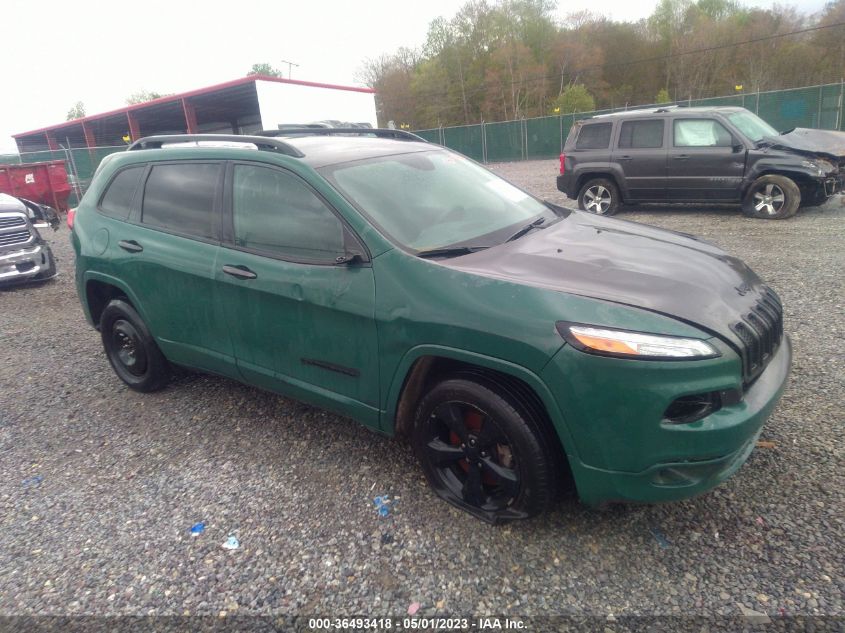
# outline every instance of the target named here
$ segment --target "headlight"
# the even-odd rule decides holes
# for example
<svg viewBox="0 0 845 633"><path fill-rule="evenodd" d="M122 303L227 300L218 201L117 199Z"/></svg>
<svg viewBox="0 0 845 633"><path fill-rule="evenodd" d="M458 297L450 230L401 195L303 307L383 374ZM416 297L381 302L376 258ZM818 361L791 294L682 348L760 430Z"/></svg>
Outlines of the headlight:
<svg viewBox="0 0 845 633"><path fill-rule="evenodd" d="M823 176L835 169L834 164L822 159L817 159L813 161L803 161L802 165L812 170L816 170L817 176Z"/></svg>
<svg viewBox="0 0 845 633"><path fill-rule="evenodd" d="M618 330L586 325L558 322L556 326L559 333L575 348L585 352L600 355L640 359L679 360L712 358L720 355L719 351L704 340Z"/></svg>

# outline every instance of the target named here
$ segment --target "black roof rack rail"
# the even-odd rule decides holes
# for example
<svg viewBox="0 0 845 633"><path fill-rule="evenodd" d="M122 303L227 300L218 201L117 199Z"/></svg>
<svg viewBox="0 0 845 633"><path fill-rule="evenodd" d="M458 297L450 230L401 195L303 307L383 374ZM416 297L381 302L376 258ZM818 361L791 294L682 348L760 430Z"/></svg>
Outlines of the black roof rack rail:
<svg viewBox="0 0 845 633"><path fill-rule="evenodd" d="M294 146L280 139L270 138L263 136L224 134L177 134L172 135L160 135L141 138L128 147L127 151L149 149L160 149L164 144L173 143L212 142L235 142L255 145L259 150L274 151L294 157L301 158L305 155Z"/></svg>
<svg viewBox="0 0 845 633"><path fill-rule="evenodd" d="M387 138L412 141L427 142L424 138L405 130L374 128L322 128L303 127L299 128L293 128L272 130L263 130L254 134L266 137L292 136L303 135L313 135L328 136L337 134L348 135L370 135L382 138Z"/></svg>

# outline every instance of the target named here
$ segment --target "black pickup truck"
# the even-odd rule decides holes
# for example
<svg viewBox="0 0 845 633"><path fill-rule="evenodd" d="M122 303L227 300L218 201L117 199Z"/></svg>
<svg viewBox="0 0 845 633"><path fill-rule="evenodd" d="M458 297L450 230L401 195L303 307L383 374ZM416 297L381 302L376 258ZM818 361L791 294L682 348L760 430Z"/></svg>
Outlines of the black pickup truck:
<svg viewBox="0 0 845 633"><path fill-rule="evenodd" d="M688 108L672 106L655 109L629 111L577 121L569 133L561 159L557 187L569 197L577 200L581 209L610 216L623 204L646 202L699 203L740 203L745 214L753 218L782 219L793 216L800 206L818 206L842 190L845 173L845 132L798 128L780 133L750 111L737 107L714 107Z"/></svg>

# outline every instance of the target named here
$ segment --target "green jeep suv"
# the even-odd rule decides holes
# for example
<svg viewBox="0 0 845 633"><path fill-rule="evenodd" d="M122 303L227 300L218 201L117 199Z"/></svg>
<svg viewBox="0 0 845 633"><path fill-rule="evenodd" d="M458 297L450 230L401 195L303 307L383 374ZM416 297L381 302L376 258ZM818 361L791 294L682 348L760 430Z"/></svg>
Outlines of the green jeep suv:
<svg viewBox="0 0 845 633"><path fill-rule="evenodd" d="M561 488L573 483L584 503L673 501L706 491L736 472L748 456L786 384L791 354L778 297L741 261L694 237L555 206L537 199L461 155L395 130L293 129L252 136L151 136L104 160L76 212L72 228L78 294L88 321L100 332L107 357L119 377L135 391L153 391L166 385L172 365L217 374L332 409L384 434L408 436L433 489L445 500L491 523L522 518L547 510Z"/></svg>

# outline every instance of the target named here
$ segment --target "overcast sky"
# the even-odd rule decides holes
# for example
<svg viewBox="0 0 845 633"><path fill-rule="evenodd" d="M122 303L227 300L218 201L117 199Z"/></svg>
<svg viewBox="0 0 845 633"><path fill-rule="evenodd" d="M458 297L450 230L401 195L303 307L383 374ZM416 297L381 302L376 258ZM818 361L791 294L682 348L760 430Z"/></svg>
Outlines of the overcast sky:
<svg viewBox="0 0 845 633"><path fill-rule="evenodd" d="M253 63L266 62L285 70L284 59L300 65L292 69L292 78L353 85L355 72L366 58L394 51L400 46L417 47L423 43L429 22L439 16L452 17L465 0L318 0L314 1L258 0L187 2L180 0L147 0L138 4L109 0L80 0L42 3L29 0L2 0L0 35L4 57L0 79L0 153L17 150L10 135L62 122L72 105L82 100L89 115L124 106L127 97L140 89L170 94L199 88L244 76ZM650 14L658 0L559 0L559 18L586 8L619 21L635 21ZM806 13L821 11L825 0L796 0L787 3ZM747 0L742 4L769 7L771 0Z"/></svg>

